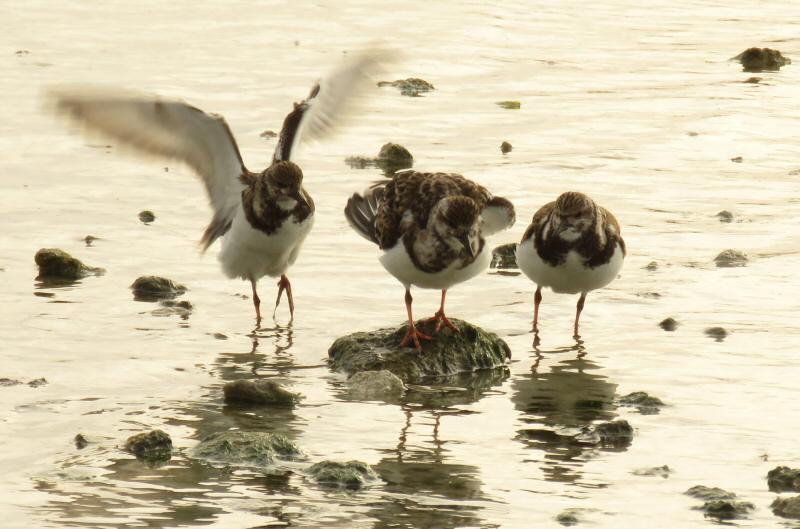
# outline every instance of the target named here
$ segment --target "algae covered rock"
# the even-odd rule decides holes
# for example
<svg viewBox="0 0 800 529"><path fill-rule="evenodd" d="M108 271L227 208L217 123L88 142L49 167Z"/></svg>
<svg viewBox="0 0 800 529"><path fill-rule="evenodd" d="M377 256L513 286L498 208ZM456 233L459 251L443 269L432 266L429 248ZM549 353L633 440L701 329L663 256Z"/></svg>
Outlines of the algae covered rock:
<svg viewBox="0 0 800 529"><path fill-rule="evenodd" d="M390 86L399 88L401 95L413 97L418 97L423 93L431 91L436 88L429 82L419 78L407 78L407 79L391 81L381 81L377 83L378 87Z"/></svg>
<svg viewBox="0 0 800 529"><path fill-rule="evenodd" d="M716 217L718 217L719 221L725 223L730 223L733 221L734 217L733 213L727 210L722 210L716 214Z"/></svg>
<svg viewBox="0 0 800 529"><path fill-rule="evenodd" d="M516 257L517 243L509 243L497 247L492 250L492 259L490 264L490 268L503 269L514 269L518 268Z"/></svg>
<svg viewBox="0 0 800 529"><path fill-rule="evenodd" d="M508 154L506 153L513 151L513 147L509 142L505 141L504 140L501 144L500 149L502 154Z"/></svg>
<svg viewBox="0 0 800 529"><path fill-rule="evenodd" d="M768 486L770 491L779 492L785 492L789 491L796 492L800 492L800 469L793 469L786 466L779 466L767 472L767 480Z"/></svg>
<svg viewBox="0 0 800 529"><path fill-rule="evenodd" d="M631 473L638 476L657 477L668 478L673 471L670 467L666 465L661 466L636 469Z"/></svg>
<svg viewBox="0 0 800 529"><path fill-rule="evenodd" d="M142 210L138 215L139 220L145 224L153 223L156 218L155 214L149 210Z"/></svg>
<svg viewBox="0 0 800 529"><path fill-rule="evenodd" d="M170 436L161 430L155 430L143 433L132 436L126 440L125 450L133 454L138 458L150 461L165 461L171 459L172 447L172 442Z"/></svg>
<svg viewBox="0 0 800 529"><path fill-rule="evenodd" d="M748 259L747 254L738 250L728 249L718 254L714 260L717 267L739 267L747 265Z"/></svg>
<svg viewBox="0 0 800 529"><path fill-rule="evenodd" d="M315 464L308 468L307 473L313 480L322 485L327 487L342 488L353 490L357 490L363 487L370 481L377 479L377 475L368 464L358 461L339 462L326 460Z"/></svg>
<svg viewBox="0 0 800 529"><path fill-rule="evenodd" d="M369 167L380 167L385 173L390 174L398 170L412 167L414 159L409 150L402 145L390 142L383 145L376 157L352 156L345 159L345 161L351 168L362 169Z"/></svg>
<svg viewBox="0 0 800 529"><path fill-rule="evenodd" d="M716 342L721 342L728 336L728 331L722 327L716 326L718 327L712 327L706 328L704 332L708 336L715 339Z"/></svg>
<svg viewBox="0 0 800 529"><path fill-rule="evenodd" d="M300 395L286 389L278 383L272 380L264 379L249 380L243 379L226 383L223 389L225 402L227 403L250 404L263 404L267 405L292 407L301 399Z"/></svg>
<svg viewBox="0 0 800 529"><path fill-rule="evenodd" d="M496 335L461 320L450 319L458 329L458 334L445 327L438 334L434 333L434 323L420 321L415 323L421 332L433 336L432 340L422 342L423 352L411 347L400 348L399 344L407 332L407 324L395 329L381 329L369 332L359 332L339 338L329 348L329 366L333 369L350 375L357 372L389 370L406 383L419 381L427 377L444 377L477 370L497 368L506 364L511 355L508 345Z"/></svg>
<svg viewBox="0 0 800 529"><path fill-rule="evenodd" d="M170 299L185 293L187 289L186 287L169 279L157 276L141 276L135 280L130 287L133 291L135 300L140 301L157 301L163 299Z"/></svg>
<svg viewBox="0 0 800 529"><path fill-rule="evenodd" d="M261 432L225 431L212 434L203 439L194 450L194 455L205 460L229 465L262 467L274 464L277 459L295 459L303 454L293 442L283 435Z"/></svg>
<svg viewBox="0 0 800 529"><path fill-rule="evenodd" d="M522 104L518 101L500 101L496 103L496 104L502 108L507 109L520 109Z"/></svg>
<svg viewBox="0 0 800 529"><path fill-rule="evenodd" d="M636 391L624 396L620 397L619 402L619 406L632 407L637 408L641 414L646 415L657 414L665 404L662 400L647 393L642 391Z"/></svg>
<svg viewBox="0 0 800 529"><path fill-rule="evenodd" d="M55 248L44 248L37 251L35 255L35 262L39 269L39 279L72 280L77 280L90 275L99 275L105 272L102 268L91 267L86 265L78 259L72 256L63 250Z"/></svg>
<svg viewBox="0 0 800 529"><path fill-rule="evenodd" d="M700 485L691 487L684 494L706 501L729 500L736 499L736 494L717 487L711 487Z"/></svg>
<svg viewBox="0 0 800 529"><path fill-rule="evenodd" d="M776 71L786 65L791 63L791 60L783 55L779 50L767 48L750 47L732 59L737 60L742 64L744 72Z"/></svg>
<svg viewBox="0 0 800 529"><path fill-rule="evenodd" d="M678 322L674 318L668 317L661 321L659 325L663 330L668 332L672 332L676 330L678 326Z"/></svg>
<svg viewBox="0 0 800 529"><path fill-rule="evenodd" d="M389 370L381 370L377 371L363 371L355 373L347 379L348 388L348 392L351 397L359 399L382 399L395 397L399 397L406 391L406 387L402 380Z"/></svg>
<svg viewBox="0 0 800 529"><path fill-rule="evenodd" d="M600 423L583 428L581 432L576 438L579 442L611 448L624 448L630 445L633 439L634 431L631 425L625 420L616 420L607 422Z"/></svg>
<svg viewBox="0 0 800 529"><path fill-rule="evenodd" d="M702 511L706 517L714 518L720 520L726 520L744 518L749 513L755 509L755 505L751 502L738 500L712 500L706 502L701 506L695 508Z"/></svg>
<svg viewBox="0 0 800 529"><path fill-rule="evenodd" d="M795 496L791 497L780 497L775 499L770 506L775 515L788 518L800 519L800 496Z"/></svg>

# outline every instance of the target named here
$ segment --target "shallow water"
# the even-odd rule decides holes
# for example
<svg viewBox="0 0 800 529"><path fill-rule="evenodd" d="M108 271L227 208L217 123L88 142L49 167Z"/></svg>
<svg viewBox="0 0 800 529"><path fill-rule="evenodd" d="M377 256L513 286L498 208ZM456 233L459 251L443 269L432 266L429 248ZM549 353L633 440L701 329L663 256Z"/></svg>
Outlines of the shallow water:
<svg viewBox="0 0 800 529"><path fill-rule="evenodd" d="M723 487L756 504L758 510L738 525L760 527L782 523L771 514L765 472L779 464L799 466L795 427L800 420L798 337L800 243L799 154L798 67L750 75L728 59L752 44L777 48L790 57L800 58L797 20L787 16L785 2L698 5L686 2L548 2L535 7L497 2L409 2L390 8L350 0L291 6L280 3L6 3L0 7L4 97L0 101L0 200L5 228L0 233L0 376L26 381L45 376L47 385L0 387L0 506L4 527L548 527L564 509L576 508L593 527L702 527L710 523L683 492L695 484ZM539 350L531 348L532 285L523 277L487 273L448 294L449 313L499 333L511 346L513 360L507 372L481 377L464 391L410 392L401 404L348 400L342 378L325 367L328 345L342 333L399 324L404 316L401 286L381 269L375 249L348 228L341 212L347 196L379 176L377 169L353 170L342 161L349 155L373 155L386 140L407 145L420 169L462 172L514 201L521 221L490 244L518 241L535 209L568 188L586 191L620 218L630 253L620 279L588 297L579 345L570 337L575 298L545 292ZM303 149L298 158L318 207L317 223L292 274L298 313L291 328L284 305L273 322L256 329L246 283L224 279L215 260L216 248L199 258L196 244L210 216L201 187L186 167L119 155L114 148L73 135L41 109L42 88L64 82L104 83L174 95L227 117L250 169L261 169L271 157L274 141L258 137L264 129L277 130L290 107L342 54L380 38L405 52L385 78L423 77L438 89L420 98L403 97L393 88L376 89L359 120L332 141ZM294 474L285 480L198 463L188 453L203 435L230 428L287 433L310 459L360 459L373 465L384 480L356 494L326 491ZM275 378L306 397L296 410L235 410L222 404L221 387L226 381L255 375ZM161 274L188 285L195 309L188 318L157 313L158 305L133 301L128 285L141 274ZM41 247L61 247L108 273L61 287L38 284L32 255ZM630 447L605 451L571 443L565 434L590 423L625 418L637 429ZM155 427L169 432L178 451L168 464L151 468L120 449L128 436ZM670 404L657 415L616 407L616 398L640 389ZM748 252L746 268L715 268L712 258L727 247ZM414 305L420 317L436 310L438 293L417 290ZM667 478L633 475L634 470L666 464L675 471ZM656 324L669 315L681 322L676 332L665 333ZM731 334L719 343L703 332L721 325ZM156 222L144 226L136 216L143 208L155 211ZM80 431L93 443L79 451L71 440ZM724 208L735 213L734 223L721 223L714 215ZM497 107L500 100L519 100L520 111ZM267 301L277 288L265 279L260 290ZM504 139L515 147L507 156L498 149ZM741 82L753 75L764 78L758 85ZM88 234L99 237L89 248L82 240Z"/></svg>

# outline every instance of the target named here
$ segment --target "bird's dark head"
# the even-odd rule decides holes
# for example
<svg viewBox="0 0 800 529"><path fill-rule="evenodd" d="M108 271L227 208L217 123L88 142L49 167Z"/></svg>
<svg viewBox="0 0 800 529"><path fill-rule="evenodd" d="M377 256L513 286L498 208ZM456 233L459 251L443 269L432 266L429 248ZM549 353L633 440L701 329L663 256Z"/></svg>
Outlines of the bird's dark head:
<svg viewBox="0 0 800 529"><path fill-rule="evenodd" d="M303 173L298 165L290 161L280 161L273 164L262 173L262 193L268 194L268 197L277 202L286 209L290 209L294 207L293 202L308 205L308 201L302 189Z"/></svg>
<svg viewBox="0 0 800 529"><path fill-rule="evenodd" d="M466 251L468 255L475 256L480 250L480 209L475 201L465 196L457 196L441 199L435 207L433 214L433 229L442 239L446 241L455 249Z"/></svg>
<svg viewBox="0 0 800 529"><path fill-rule="evenodd" d="M560 237L566 240L574 240L580 237L582 233L591 228L594 222L597 213L595 204L591 198L584 194L579 192L566 192L559 196L555 203L553 222Z"/></svg>

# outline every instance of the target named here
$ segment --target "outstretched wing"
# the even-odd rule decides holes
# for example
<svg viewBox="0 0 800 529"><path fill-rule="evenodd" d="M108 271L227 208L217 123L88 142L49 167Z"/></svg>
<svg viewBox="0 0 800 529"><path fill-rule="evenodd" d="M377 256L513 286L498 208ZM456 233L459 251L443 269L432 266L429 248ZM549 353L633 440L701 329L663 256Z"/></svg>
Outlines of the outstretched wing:
<svg viewBox="0 0 800 529"><path fill-rule="evenodd" d="M56 110L82 125L86 130L108 137L137 152L183 161L195 170L205 184L215 217L201 241L204 250L218 237L227 231L238 206L247 172L234 138L227 124L221 116L211 115L180 101L162 99L156 96L94 87L80 87L54 90L50 93Z"/></svg>
<svg viewBox="0 0 800 529"><path fill-rule="evenodd" d="M273 161L290 160L301 144L326 138L347 121L357 107L364 93L371 88L375 88L374 78L392 58L392 54L385 50L367 50L346 59L342 65L335 69L313 87L307 99L294 105L294 109L286 116L279 138Z"/></svg>

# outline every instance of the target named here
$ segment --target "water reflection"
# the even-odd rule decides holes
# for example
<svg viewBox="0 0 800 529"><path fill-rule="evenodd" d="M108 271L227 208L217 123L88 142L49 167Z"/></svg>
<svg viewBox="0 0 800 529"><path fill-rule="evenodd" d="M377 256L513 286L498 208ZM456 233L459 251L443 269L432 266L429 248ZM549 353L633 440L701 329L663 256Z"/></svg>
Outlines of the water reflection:
<svg viewBox="0 0 800 529"><path fill-rule="evenodd" d="M537 357L530 374L519 376L512 383L512 398L516 409L522 412L521 420L526 427L519 429L517 439L532 448L542 452L543 472L547 480L576 483L581 479L580 469L586 459L586 453L596 447L576 439L583 429L598 421L609 421L616 417L614 401L617 385L608 381L607 377L595 373L601 366L586 357L586 351L582 342L578 341L574 346L551 351L535 350ZM548 373L539 373L541 360L553 353L578 352L576 357L560 361L551 367Z"/></svg>

